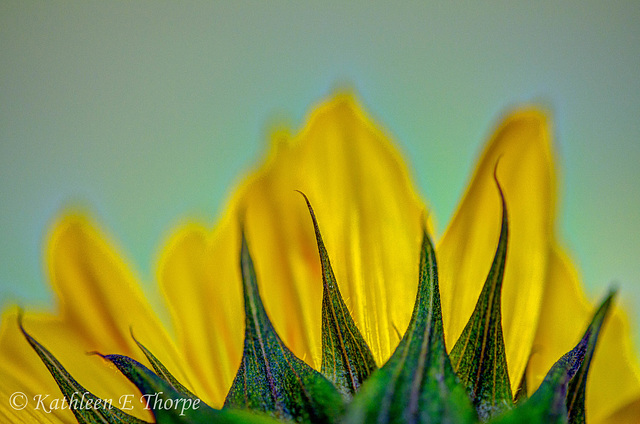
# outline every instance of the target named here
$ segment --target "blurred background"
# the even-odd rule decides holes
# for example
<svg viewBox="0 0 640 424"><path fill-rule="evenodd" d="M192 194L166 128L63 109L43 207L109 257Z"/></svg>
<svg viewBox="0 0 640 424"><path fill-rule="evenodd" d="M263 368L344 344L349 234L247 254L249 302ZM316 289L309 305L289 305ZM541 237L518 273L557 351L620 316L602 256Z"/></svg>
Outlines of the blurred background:
<svg viewBox="0 0 640 424"><path fill-rule="evenodd" d="M482 147L501 114L514 105L533 102L547 107L553 115L560 175L559 234L580 270L589 299L597 300L612 282L621 288L620 302L631 312L636 348L640 345L640 178L640 2L554 2L447 2L442 5L369 2L323 2L315 5L282 1L174 4L167 2L95 2L71 1L57 4L1 0L0 5L0 302L47 309L53 297L43 272L42 247L49 224L67 205L79 206L91 212L135 270L148 294L157 302L154 271L158 250L173 226L183 218L194 218L213 224L236 182L262 157L270 127L285 123L297 131L311 107L341 86L352 86L370 115L393 137L409 162L417 186L432 208L440 235L454 211Z"/></svg>

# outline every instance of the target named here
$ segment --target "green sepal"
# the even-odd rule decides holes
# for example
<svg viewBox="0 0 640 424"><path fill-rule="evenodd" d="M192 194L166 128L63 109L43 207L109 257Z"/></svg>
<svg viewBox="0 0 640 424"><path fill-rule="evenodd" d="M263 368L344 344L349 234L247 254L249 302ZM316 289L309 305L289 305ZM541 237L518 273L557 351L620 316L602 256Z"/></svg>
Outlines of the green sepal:
<svg viewBox="0 0 640 424"><path fill-rule="evenodd" d="M168 382L140 363L126 356L113 354L114 355L99 355L114 364L122 374L126 376L138 389L143 395L142 400L147 401L147 409L151 410L158 424L206 424L210 423L233 424L274 424L278 422L268 417L242 411L218 410L212 408L193 395L189 396L179 392Z"/></svg>
<svg viewBox="0 0 640 424"><path fill-rule="evenodd" d="M520 383L516 392L514 396L514 404L517 405L522 403L528 399L528 390L527 377L528 363L527 365L521 379Z"/></svg>
<svg viewBox="0 0 640 424"><path fill-rule="evenodd" d="M508 226L506 203L502 190L496 179L502 205L501 233L492 265L473 313L451 352L450 356L454 369L462 382L466 387L481 420L485 420L513 407L513 402L507 365L501 319L501 294L507 250Z"/></svg>
<svg viewBox="0 0 640 424"><path fill-rule="evenodd" d="M331 423L336 421L343 410L342 396L331 382L293 354L284 344L276 332L266 313L259 294L256 274L243 231L240 263L243 283L245 314L245 334L243 354L241 364L225 401L225 407L250 410L267 413L279 419L313 423Z"/></svg>
<svg viewBox="0 0 640 424"><path fill-rule="evenodd" d="M71 376L57 359L41 344L30 335L24 328L22 322L22 312L18 318L18 326L26 339L46 366L53 377L64 396L77 421L81 424L98 423L121 424L148 424L147 422L124 412L114 406L109 402L102 399L92 394L81 385ZM98 404L103 405L98 408Z"/></svg>
<svg viewBox="0 0 640 424"><path fill-rule="evenodd" d="M593 356L601 328L608 313L613 299L615 295L615 291L610 291L595 313L585 333L584 337L588 338L586 353L582 364L576 374L570 382L568 387L567 402L568 420L570 424L582 424L586 423L585 403L586 383L591 361Z"/></svg>
<svg viewBox="0 0 640 424"><path fill-rule="evenodd" d="M477 416L464 388L460 383L447 356L444 336L435 253L426 231L424 231L421 255L418 291L410 323L403 337L390 359L365 382L347 409L344 422L348 424L370 423L471 423L477 421Z"/></svg>
<svg viewBox="0 0 640 424"><path fill-rule="evenodd" d="M587 348L589 337L588 332L573 349L558 360L549 371L538 389L526 401L492 420L491 424L561 424L568 423L566 402L568 385L582 364Z"/></svg>
<svg viewBox="0 0 640 424"><path fill-rule="evenodd" d="M195 399L197 397L176 379L168 370L146 347L135 338L132 329L129 330L132 338L151 364L156 374L168 383L179 393L189 398Z"/></svg>
<svg viewBox="0 0 640 424"><path fill-rule="evenodd" d="M313 223L322 269L323 289L322 312L322 358L321 373L334 383L340 392L348 399L354 395L362 384L377 367L372 352L362 336L342 298L334 273L331 266L328 254L323 242L316 217L311 205L305 194L300 192L306 201Z"/></svg>

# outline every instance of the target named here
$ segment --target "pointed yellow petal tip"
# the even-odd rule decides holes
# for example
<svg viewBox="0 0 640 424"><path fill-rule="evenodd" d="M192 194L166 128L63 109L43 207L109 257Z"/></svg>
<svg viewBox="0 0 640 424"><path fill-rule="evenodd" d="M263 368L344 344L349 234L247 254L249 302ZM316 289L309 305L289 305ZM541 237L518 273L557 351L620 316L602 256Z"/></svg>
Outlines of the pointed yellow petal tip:
<svg viewBox="0 0 640 424"><path fill-rule="evenodd" d="M495 129L484 150L461 202L438 246L443 313L447 342L453 346L472 312L490 267L497 243L502 212L494 178L495 169L506 200L510 231L502 297L503 328L510 376L521 376L524 371L535 333L543 291L548 249L551 243L555 216L555 173L551 139L550 120L542 108L533 106L514 109L505 115ZM519 377L513 377L512 390L517 388Z"/></svg>
<svg viewBox="0 0 640 424"><path fill-rule="evenodd" d="M526 123L532 123L543 126L549 127L551 114L546 108L536 105L525 105L521 106L518 106L506 113L502 120L505 126L510 124L519 122Z"/></svg>
<svg viewBox="0 0 640 424"><path fill-rule="evenodd" d="M295 190L302 190L313 203L327 248L345 300L361 330L370 343L380 363L388 357L398 341L395 328L404 328L409 320L414 299L424 202L419 199L405 164L393 143L365 112L350 90L341 90L313 107L299 130L293 132L281 127L271 132L271 146L268 156L235 190L214 230L205 241L189 242L188 229L182 229L169 240L159 263L159 279L172 310L179 339L191 365L202 370L205 375L218 375L216 386L207 388L212 397L221 402L233 378L220 363L230 364L231 371L241 359L243 311L238 265L239 245L237 214L244 210L247 235L265 308L282 339L295 354L316 367L320 366L321 326L320 300L322 296L321 271L313 228L305 205ZM298 316L297 320L290 319L293 310Z"/></svg>
<svg viewBox="0 0 640 424"><path fill-rule="evenodd" d="M157 269L157 277L163 295L172 317L178 344L189 369L193 371L190 379L198 395L215 407L221 407L241 357L244 319L239 278L236 221L234 214L228 209L213 232L199 223L187 222L180 225L169 237L159 257Z"/></svg>
<svg viewBox="0 0 640 424"><path fill-rule="evenodd" d="M545 107L537 105L520 105L506 111L498 121L499 123L495 129L493 134L498 134L503 129L512 126L518 126L523 125L532 128L537 128L544 131L552 127L551 112Z"/></svg>
<svg viewBox="0 0 640 424"><path fill-rule="evenodd" d="M291 141L290 127L282 125L278 125L270 130L269 141L270 139L270 144L269 155L267 161L271 160L271 157L277 155L277 152L282 148L290 147Z"/></svg>
<svg viewBox="0 0 640 424"><path fill-rule="evenodd" d="M490 143L501 144L496 141L501 138L508 142L501 148L506 149L512 144L521 144L524 146L532 144L536 144L541 146L543 150L551 152L552 147L552 121L549 112L545 109L535 106L524 106L514 109L505 115L496 129ZM549 163L552 169L555 165L553 163ZM513 136L510 134L516 134L519 136Z"/></svg>
<svg viewBox="0 0 640 424"><path fill-rule="evenodd" d="M50 224L50 231L48 235L48 241L47 246L50 251L57 244L60 239L64 237L67 232L82 232L82 228L88 226L88 217L85 215L78 212L66 212L55 220L51 226Z"/></svg>
<svg viewBox="0 0 640 424"><path fill-rule="evenodd" d="M319 111L325 106L328 109L337 109L341 107L345 107L362 112L362 108L354 92L348 89L341 89L337 91L324 102L324 106L322 105L314 109Z"/></svg>
<svg viewBox="0 0 640 424"><path fill-rule="evenodd" d="M87 281L86 277L92 272L100 272L106 267L113 268L109 271L126 276L128 286L134 285L133 277L126 266L120 259L110 240L98 227L88 214L81 211L72 210L64 213L51 225L45 246L46 267L49 278L61 301L65 300L71 291L77 290L83 286L90 286L98 281ZM77 273L89 271L89 274L84 275ZM78 287L73 286L77 283Z"/></svg>
<svg viewBox="0 0 640 424"><path fill-rule="evenodd" d="M328 114L332 115L339 114L350 111L353 116L358 116L365 121L370 121L359 102L355 93L352 89L342 87L333 94L319 102L315 106L311 108L304 120L305 123L301 132L308 127L310 123L324 115ZM291 127L285 123L281 122L275 122L268 132L268 138L271 147L267 158L262 165L261 169L270 162L271 157L276 155L280 148L285 147L293 147L296 142L300 142L299 134L293 135Z"/></svg>
<svg viewBox="0 0 640 424"><path fill-rule="evenodd" d="M60 325L75 333L87 349L121 353L130 356L139 357L139 350L129 335L129 330L132 325L142 333L150 335L146 342L151 350L163 349L171 357L164 360L169 364L177 364L181 362L161 323L148 302L128 264L122 259L114 245L85 213L73 211L64 214L53 224L46 247L47 273L57 297Z"/></svg>
<svg viewBox="0 0 640 424"><path fill-rule="evenodd" d="M255 262L260 266L260 252L273 250L274 243L281 249L290 268L281 278L289 288L282 296L310 297L320 285L313 283L320 274L315 243L306 209L293 190L302 190L316 208L323 234L340 279L345 280L343 293L349 304L355 298L367 299L360 305L353 305L353 314L366 335L380 339L375 341L381 349L374 348L379 361L385 359L395 344L395 333L390 337L385 334L388 327L405 325L406 318L397 309L378 318L375 310L364 311L364 304L377 304L372 298L379 298L379 311L386 311L387 300L381 294L387 290L377 287L382 272L370 277L370 287L361 287L363 277L370 272L363 269L371 254L380 255L376 248L360 245L382 236L373 231L369 235L365 229L379 226L378 222L388 226L392 216L397 220L397 240L378 240L379 247L394 243L406 247L404 243L415 242L415 252L419 252L420 216L424 206L412 184L406 165L389 138L366 113L351 90L341 90L312 108L300 130L284 142L275 143L278 152L271 151L269 160L245 186L242 197L248 206L248 237L254 247ZM312 300L291 300L295 304L300 304L304 319L315 322L320 316L305 305ZM299 351L314 356L308 332L302 339L307 346ZM378 267L398 267L403 260L390 259ZM279 275L284 272L269 266L267 274ZM285 239L300 243L299 247L282 245ZM283 260L271 258L265 262L282 265ZM264 293L265 305L270 310L269 293ZM287 324L292 335L298 332L293 325ZM277 233L267 236L267 226ZM260 222L257 236L253 222ZM384 328L380 333L376 329L377 324ZM331 255L332 245L338 251ZM380 214L367 212L376 209ZM404 213L394 208L405 208ZM406 257L409 262L414 252ZM290 228L282 228L285 222Z"/></svg>
<svg viewBox="0 0 640 424"><path fill-rule="evenodd" d="M489 144L498 144L497 139L503 139L509 143L501 148L507 148L511 144L520 144L524 145L537 144L544 146L543 149L551 151L553 142L552 139L552 121L550 112L545 108L533 105L528 105L515 108L504 114L497 127L495 128ZM518 134L518 137L511 136L511 134Z"/></svg>
<svg viewBox="0 0 640 424"><path fill-rule="evenodd" d="M51 224L46 244L46 258L50 270L54 263L58 254L63 250L71 246L79 247L79 243L91 242L102 245L106 245L108 239L104 233L100 231L97 225L92 219L88 213L76 210L71 210L63 213Z"/></svg>
<svg viewBox="0 0 640 424"><path fill-rule="evenodd" d="M158 270L164 269L166 262L171 259L171 255L184 243L188 243L189 240L196 239L203 241L210 237L210 231L201 223L193 221L188 221L180 224L170 233L166 240L164 247L161 251L158 261Z"/></svg>
<svg viewBox="0 0 640 424"><path fill-rule="evenodd" d="M353 120L358 121L361 125L365 125L370 128L375 128L377 132L381 132L377 124L368 115L354 92L345 90L342 90L337 92L313 108L310 117L308 118L306 127L310 127L315 119L321 120L326 119L332 120L336 122ZM383 138L386 140L386 136Z"/></svg>

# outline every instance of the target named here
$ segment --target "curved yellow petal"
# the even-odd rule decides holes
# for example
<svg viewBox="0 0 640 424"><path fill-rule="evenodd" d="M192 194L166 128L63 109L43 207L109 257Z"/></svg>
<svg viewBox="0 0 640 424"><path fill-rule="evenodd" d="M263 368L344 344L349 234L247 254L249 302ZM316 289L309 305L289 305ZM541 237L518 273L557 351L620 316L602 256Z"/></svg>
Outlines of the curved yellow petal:
<svg viewBox="0 0 640 424"><path fill-rule="evenodd" d="M553 248L550 253L547 280L538 329L536 335L528 371L528 382L533 389L539 385L547 371L557 359L572 348L582 335L595 309L586 299L580 287L576 272L564 253L559 248ZM620 309L614 308L603 327L598 342L589 373L586 397L587 421L591 423L610 422L639 422L638 407L632 405L640 399L640 374L629 344L630 338L625 316Z"/></svg>
<svg viewBox="0 0 640 424"><path fill-rule="evenodd" d="M422 205L416 196L401 158L381 130L374 125L349 94L340 94L315 109L300 133L291 138L283 133L275 134L266 164L245 180L231 201L222 220L209 238L200 230L183 228L172 239L160 264L159 279L167 296L184 350L190 352L190 364L204 370L215 370L219 360L232 368L222 371L223 387L210 390L214 397L227 390L240 362L244 323L239 270L239 219L244 219L249 243L266 309L280 335L293 352L317 368L320 364L322 283L320 265L311 219L303 198L295 190L303 191L309 198L316 212L321 230L343 297L379 363L388 358L409 321L417 287ZM208 330L202 333L191 324L200 320ZM176 295L185 291L189 294L181 298Z"/></svg>
<svg viewBox="0 0 640 424"><path fill-rule="evenodd" d="M58 295L60 315L65 324L77 331L92 350L105 350L145 360L130 334L131 329L140 341L159 358L178 379L189 385L182 367L182 359L161 323L146 300L136 280L102 233L84 215L70 214L61 219L54 227L47 252L48 272L53 286Z"/></svg>
<svg viewBox="0 0 640 424"><path fill-rule="evenodd" d="M421 221L424 207L416 195L400 157L381 130L375 126L351 96L342 93L316 108L302 131L291 139L274 140L275 153L263 171L248 188L242 201L247 213L247 226L256 262L265 285L265 303L272 315L278 330L283 331L291 322L289 309L281 306L284 300L306 314L304 325L292 329L290 339L305 340L307 353L319 364L321 316L321 285L320 267L313 229L305 202L295 190L304 191L313 206L342 295L378 362L388 358L398 341L397 329L402 332L408 324L417 289Z"/></svg>
<svg viewBox="0 0 640 424"><path fill-rule="evenodd" d="M444 324L448 347L453 347L472 312L491 265L499 237L500 227L501 204L493 173L497 163L497 176L505 195L510 228L502 300L502 318L508 366L512 389L516 390L525 369L536 329L546 270L547 252L551 235L554 213L555 180L548 122L543 112L532 109L517 111L506 117L485 149L466 193L454 217L437 247L440 274Z"/></svg>
<svg viewBox="0 0 640 424"><path fill-rule="evenodd" d="M3 313L0 331L0 396L4 401L0 403L0 416L4 415L8 418L2 422L50 422L59 423L66 422L70 423L75 421L73 414L67 410L63 411L55 410L50 413L36 410L33 404L35 396L42 395L51 399L58 398L62 396L54 380L43 363L25 339L18 327L18 315L16 307ZM24 393L32 405L21 409L14 409L9 404L9 400L13 394L18 392ZM24 318L27 331L31 331L32 320L30 315Z"/></svg>
<svg viewBox="0 0 640 424"><path fill-rule="evenodd" d="M144 298L140 289L129 270L106 241L106 237L95 228L86 217L78 214L70 214L61 218L53 227L46 250L48 276L57 295L58 314L26 314L24 322L25 328L55 356L80 384L98 396L117 400L123 394L138 394L137 390L114 368L95 356L88 356L86 352L94 351L123 354L133 357L145 364L146 360L129 334L132 327L138 339L152 351L178 379L189 385L182 367L183 363L161 324ZM15 312L4 317L0 357L5 358L0 374L17 391L23 386L34 395L44 391L54 397L61 396L53 378L18 330ZM142 405L136 405L135 415L150 418L149 412L142 409Z"/></svg>
<svg viewBox="0 0 640 424"><path fill-rule="evenodd" d="M200 389L199 394L214 407L221 407L227 391L235 374L241 358L244 324L243 309L241 301L241 286L239 282L239 245L236 246L237 228L227 215L220 223L214 235L197 224L186 224L173 235L163 253L159 264L158 278L170 308L180 345L190 368L194 373L194 385Z"/></svg>
<svg viewBox="0 0 640 424"><path fill-rule="evenodd" d="M27 394L28 404L24 410L15 411L15 415L24 420L26 415L42 422L58 419L62 422L76 423L75 417L69 410L58 409L50 407L52 401L58 400L59 406L63 396L55 381L42 361L23 336L18 327L17 311L13 310L4 315L0 339L0 357L1 361L0 372L0 392L5 400L17 391ZM140 395L136 388L112 366L97 356L86 354L92 349L82 335L65 322L48 314L27 314L23 321L25 329L49 350L61 363L70 374L86 389L102 399L110 399L115 407L119 405L118 401L122 395L133 395L136 400ZM136 402L133 410L127 412L138 417L149 420L151 416L140 403ZM41 395L42 403L38 403L37 396Z"/></svg>

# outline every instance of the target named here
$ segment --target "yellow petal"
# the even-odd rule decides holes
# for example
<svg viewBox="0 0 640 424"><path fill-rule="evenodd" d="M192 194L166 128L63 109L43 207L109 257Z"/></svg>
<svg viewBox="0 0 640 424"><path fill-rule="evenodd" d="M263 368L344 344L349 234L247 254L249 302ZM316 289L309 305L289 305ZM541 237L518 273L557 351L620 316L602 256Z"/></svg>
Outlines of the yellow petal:
<svg viewBox="0 0 640 424"><path fill-rule="evenodd" d="M137 399L140 395L136 388L113 367L97 356L87 354L92 348L72 326L48 314L27 314L23 322L25 329L48 349L62 364L69 373L86 389L102 399L110 399L115 407L119 405L118 401L122 395L131 394ZM2 397L7 400L12 393L21 392L27 394L29 402L27 408L15 413L23 418L26 413L45 422L50 416L66 422L76 422L74 415L67 410L48 408L52 401L62 399L63 395L46 367L18 329L16 310L6 313L3 319L0 354L2 364L0 368ZM127 412L140 418L149 420L152 416L136 401L134 410ZM36 397L42 395L44 407L36 410L38 403Z"/></svg>
<svg viewBox="0 0 640 424"><path fill-rule="evenodd" d="M228 216L221 221L217 231L212 235L205 229L195 224L185 225L172 236L160 260L158 278L170 308L180 345L190 368L194 371L194 385L200 389L199 394L214 407L221 407L241 358L244 324L243 307L241 301L241 286L239 282L239 252L236 248L236 227Z"/></svg>
<svg viewBox="0 0 640 424"><path fill-rule="evenodd" d="M292 340L304 340L307 353L319 364L322 289L320 267L313 229L305 202L295 190L304 191L315 210L324 241L343 296L355 320L379 362L388 357L399 340L394 326L403 332L409 320L417 288L421 219L424 208L416 195L400 157L381 130L375 127L350 95L339 95L315 110L301 133L289 140L274 140L276 151L271 161L246 192L243 202L247 212L247 227L256 262L267 290L264 294L266 306L272 314L277 329L289 333ZM291 324L291 310L285 304L305 313L304 325L287 330L286 326Z"/></svg>
<svg viewBox="0 0 640 424"><path fill-rule="evenodd" d="M1 422L50 422L57 423L66 422L70 423L75 421L73 414L67 410L63 411L57 410L46 413L42 411L35 410L33 404L35 395L49 396L48 399L58 398L62 396L54 380L38 356L28 344L18 327L18 320L16 307L4 312L2 318L2 325L0 329L0 396L4 401L0 403L0 417L6 418ZM32 405L22 409L15 409L9 406L9 400L13 394L18 392L24 393ZM32 326L31 317L27 316L25 320L25 325L29 332Z"/></svg>
<svg viewBox="0 0 640 424"><path fill-rule="evenodd" d="M227 390L240 362L244 322L240 291L238 219L244 218L250 247L266 309L280 335L293 352L317 368L320 364L322 279L312 223L303 198L294 190L301 190L308 196L316 212L324 241L345 301L379 363L388 358L409 321L417 287L421 218L424 209L409 180L406 169L397 152L380 129L375 127L349 94L341 94L316 108L301 132L292 138L283 133L274 134L271 151L265 164L244 182L231 201L221 222L209 239L198 231L182 229L172 240L160 265L159 279L167 295L185 351L190 351L190 365L214 370L219 359L234 366L224 370L223 393ZM200 334L190 323L205 321L208 331ZM186 298L175 298L179 290L187 291ZM225 342L233 345L223 352Z"/></svg>
<svg viewBox="0 0 640 424"><path fill-rule="evenodd" d="M622 407L608 417L601 421L606 424L637 424L640 416L640 398L639 398Z"/></svg>
<svg viewBox="0 0 640 424"><path fill-rule="evenodd" d="M490 268L499 237L500 228L501 204L493 173L498 162L497 175L505 195L510 229L502 298L502 318L508 366L512 389L517 388L526 365L535 333L545 277L547 252L552 229L554 210L555 180L548 124L545 115L537 110L522 110L507 116L485 149L463 200L437 248L440 274L444 324L448 347L453 347L472 312Z"/></svg>
<svg viewBox="0 0 640 424"><path fill-rule="evenodd" d="M47 268L49 277L58 297L58 314L27 315L24 322L26 330L45 346L85 388L100 397L117 400L123 394L138 394L137 390L118 372L98 357L85 355L90 351L125 354L143 362L147 362L128 333L132 327L139 339L186 385L190 385L181 366L183 363L159 321L144 298L133 276L102 235L86 218L80 215L66 215L55 224L47 248ZM19 391L23 387L35 396L42 390L54 397L61 396L46 368L18 330L15 313L4 317L0 357L7 358L1 371L2 377L11 383L8 389ZM149 412L136 405L135 415L150 418Z"/></svg>
<svg viewBox="0 0 640 424"><path fill-rule="evenodd" d="M615 307L602 328L589 373L587 386L586 399L587 422L593 423L608 422L639 422L638 406L633 406L640 398L640 380L637 367L629 343L630 338L626 318L620 309ZM582 335L595 309L586 299L580 288L576 273L571 264L561 250L553 248L550 255L547 283L545 290L538 329L528 370L528 382L532 388L537 387L550 367L559 357L572 348Z"/></svg>
<svg viewBox="0 0 640 424"><path fill-rule="evenodd" d="M160 359L177 378L184 378L184 371L181 367L181 358L161 323L146 300L136 280L127 267L107 242L105 236L82 215L67 215L55 226L48 249L48 269L52 284L59 297L59 307L62 320L80 334L85 341L99 350L111 349L111 353L123 354L136 358L144 358L130 335L130 328L134 331L138 339Z"/></svg>

